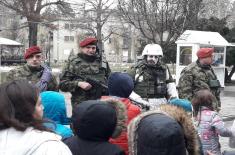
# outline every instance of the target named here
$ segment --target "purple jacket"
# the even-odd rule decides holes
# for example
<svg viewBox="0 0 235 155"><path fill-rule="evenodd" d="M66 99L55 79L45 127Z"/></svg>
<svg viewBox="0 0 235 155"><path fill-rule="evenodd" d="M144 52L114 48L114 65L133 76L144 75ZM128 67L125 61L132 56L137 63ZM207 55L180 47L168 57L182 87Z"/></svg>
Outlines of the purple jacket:
<svg viewBox="0 0 235 155"><path fill-rule="evenodd" d="M221 117L219 116L217 112L213 111L206 107L202 107L201 111L201 115L200 116L200 112L195 120L196 122L195 121L198 130L198 134L199 134L201 140L204 153L207 151L205 150L209 150L216 155L221 155L220 145L219 140L219 135L224 137L228 137L232 136L232 131L224 126L224 122L223 122Z"/></svg>

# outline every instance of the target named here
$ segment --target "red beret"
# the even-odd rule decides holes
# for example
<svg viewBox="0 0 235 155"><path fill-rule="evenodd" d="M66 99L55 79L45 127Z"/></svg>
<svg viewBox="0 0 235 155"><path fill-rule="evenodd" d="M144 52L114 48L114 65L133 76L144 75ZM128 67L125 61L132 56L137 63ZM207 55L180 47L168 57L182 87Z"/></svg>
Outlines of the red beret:
<svg viewBox="0 0 235 155"><path fill-rule="evenodd" d="M88 45L92 45L90 44L95 45L97 43L97 39L95 38L94 38L90 37L92 38L87 38L80 42L79 46L82 47L84 47Z"/></svg>
<svg viewBox="0 0 235 155"><path fill-rule="evenodd" d="M204 58L212 56L213 52L214 52L214 48L200 48L197 53L197 57L200 58Z"/></svg>
<svg viewBox="0 0 235 155"><path fill-rule="evenodd" d="M24 56L25 59L29 58L30 56L37 53L41 53L41 49L37 46L33 46L29 48L28 48L25 53Z"/></svg>

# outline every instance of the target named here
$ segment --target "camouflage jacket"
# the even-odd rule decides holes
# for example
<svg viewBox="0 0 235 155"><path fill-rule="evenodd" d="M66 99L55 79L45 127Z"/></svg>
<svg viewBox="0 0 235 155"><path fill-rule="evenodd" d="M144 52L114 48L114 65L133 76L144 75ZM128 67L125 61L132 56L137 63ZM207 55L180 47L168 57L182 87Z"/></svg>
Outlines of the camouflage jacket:
<svg viewBox="0 0 235 155"><path fill-rule="evenodd" d="M97 99L106 94L105 90L102 88L96 86L92 86L91 90L86 91L78 87L78 82L83 81L85 80L74 77L68 76L67 71L74 73L81 76L85 78L89 78L94 79L101 82L101 83L105 84L107 83L107 79L110 73L111 72L107 62L98 58L96 58L92 60L83 54L79 54L70 58L64 68L60 77L60 82L59 86L62 91L69 92L72 94L71 101L73 105L81 103L81 102L86 100Z"/></svg>
<svg viewBox="0 0 235 155"><path fill-rule="evenodd" d="M195 93L201 89L207 89L211 91L215 96L216 98L214 104L215 108L220 107L220 83L219 86L213 87L215 86L211 86L210 81L218 81L216 76L211 66L203 66L197 61L192 63L189 66L185 67L181 73L181 75L178 84L178 89L179 97L182 98L190 100L192 100L193 97Z"/></svg>
<svg viewBox="0 0 235 155"><path fill-rule="evenodd" d="M23 79L29 81L29 83L36 84L40 79L43 73L43 67L38 68L40 69L31 68L26 64L18 68L12 70L11 69L6 78L8 82L9 81L20 79ZM54 91L58 91L58 83L55 76L53 74L52 77L50 81L47 86L47 90L50 91L48 90Z"/></svg>
<svg viewBox="0 0 235 155"><path fill-rule="evenodd" d="M129 72L130 75L133 79L135 84L134 91L143 98L168 98L167 89L167 84L174 81L169 71L168 67L164 64L153 66L149 66L143 61L141 62L135 66L133 66Z"/></svg>

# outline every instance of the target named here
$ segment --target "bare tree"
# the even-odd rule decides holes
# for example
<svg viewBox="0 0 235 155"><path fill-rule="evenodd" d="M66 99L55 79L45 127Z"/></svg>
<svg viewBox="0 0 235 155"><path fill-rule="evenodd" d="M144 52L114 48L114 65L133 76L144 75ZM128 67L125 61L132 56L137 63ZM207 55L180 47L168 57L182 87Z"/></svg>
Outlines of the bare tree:
<svg viewBox="0 0 235 155"><path fill-rule="evenodd" d="M200 10L199 17L204 18L210 19L208 18L212 17L216 17L220 19L224 18L231 14L232 6L232 2L229 0L203 0L201 9Z"/></svg>
<svg viewBox="0 0 235 155"><path fill-rule="evenodd" d="M0 0L0 5L2 5L10 9L15 11L18 14L24 17L26 17L27 21L27 25L29 28L29 37L28 35L29 42L29 46L36 45L37 43L37 38L38 24L42 22L45 18L47 16L42 16L42 10L50 6L60 6L60 8L64 8L64 7L67 3L63 0L20 0Z"/></svg>
<svg viewBox="0 0 235 155"><path fill-rule="evenodd" d="M127 22L131 23L134 27L140 31L143 37L147 38L149 42L158 43L165 49L173 44L180 34L182 34L185 29L189 28L194 29L194 24L197 20L197 17L202 0L118 0L118 6L122 16Z"/></svg>
<svg viewBox="0 0 235 155"><path fill-rule="evenodd" d="M103 49L102 45L102 41L108 38L111 34L112 33L110 33L105 36L103 36L103 32L102 34L104 24L107 23L108 20L110 16L114 13L115 13L114 5L114 1L106 0L84 0L81 5L81 1L80 4L77 4L77 7L80 6L79 11L78 23L79 23L78 27L82 29L87 31L88 34L92 35L97 37L98 41L98 46L101 50Z"/></svg>

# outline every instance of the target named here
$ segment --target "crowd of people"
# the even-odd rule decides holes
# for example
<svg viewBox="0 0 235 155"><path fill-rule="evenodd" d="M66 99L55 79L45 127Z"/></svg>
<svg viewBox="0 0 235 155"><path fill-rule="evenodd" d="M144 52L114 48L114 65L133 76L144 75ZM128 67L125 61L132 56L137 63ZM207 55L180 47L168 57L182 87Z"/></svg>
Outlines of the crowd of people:
<svg viewBox="0 0 235 155"><path fill-rule="evenodd" d="M111 72L107 61L101 57L97 50L97 38L87 38L80 42L80 53L69 58L63 69L58 83L50 68L43 63L43 55L39 46L33 46L27 49L24 56L26 64L9 72L7 82L0 85L0 155L37 155L41 154L76 155L222 155L219 136L230 137L235 137L235 131L225 127L219 113L221 108L220 93L220 84L211 66L214 48L200 48L197 53L198 60L189 65L183 70L177 87L168 67L162 60L163 54L161 46L157 44L147 44L142 52L143 59L126 72ZM59 90L71 93L72 116L68 119L65 98ZM144 104L149 109L142 109Z"/></svg>

